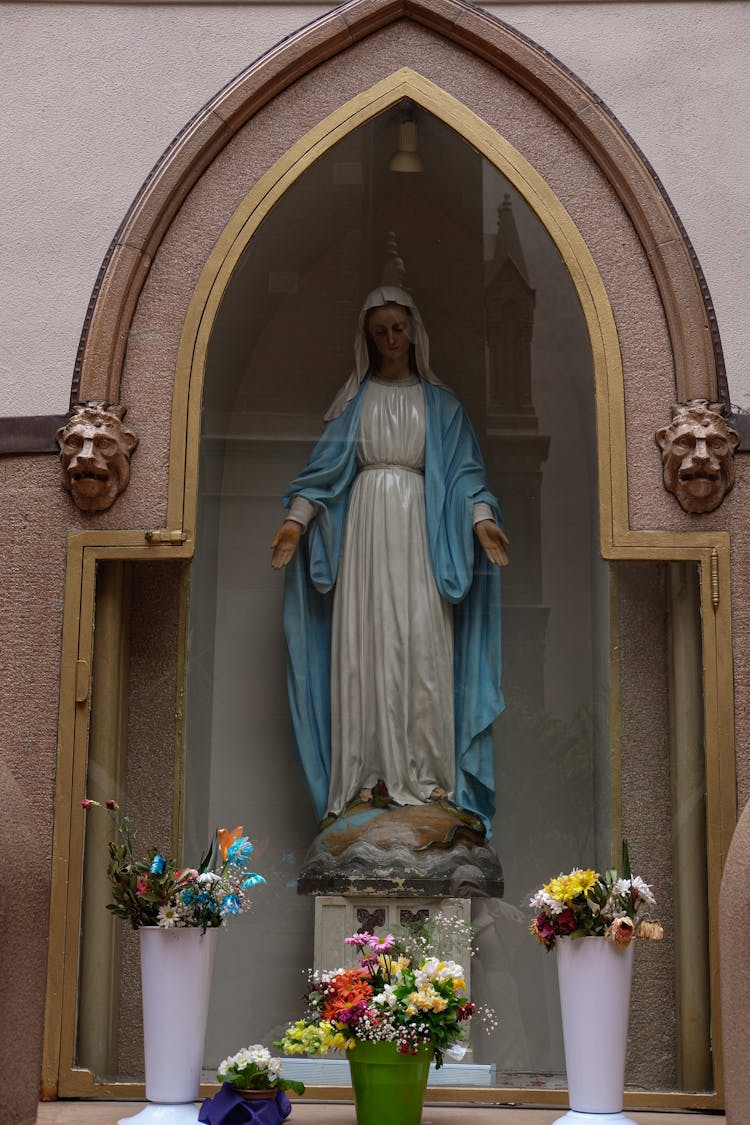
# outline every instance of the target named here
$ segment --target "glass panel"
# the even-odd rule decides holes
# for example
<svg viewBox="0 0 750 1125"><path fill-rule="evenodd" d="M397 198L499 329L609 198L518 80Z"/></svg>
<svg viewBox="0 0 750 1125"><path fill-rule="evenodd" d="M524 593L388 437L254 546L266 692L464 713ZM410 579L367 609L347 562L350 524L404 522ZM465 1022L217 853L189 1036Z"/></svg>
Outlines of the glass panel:
<svg viewBox="0 0 750 1125"><path fill-rule="evenodd" d="M320 434L322 416L353 365L352 342L362 298L382 277L389 231L394 231L407 278L429 333L432 365L470 413L511 538L511 563L504 576L504 685L508 705L495 731L497 798L494 841L505 872L505 900L473 900L481 936L474 981L502 1018L496 1034L476 1037L473 1060L487 1065L485 1080L511 1084L559 1081L563 1068L553 960L542 956L527 933L527 898L537 880L567 864L610 861L608 574L598 554L595 434L592 359L584 319L572 282L548 233L508 181L452 130L421 110L416 121L424 172L403 176L388 170L404 106L378 117L335 146L288 190L250 242L225 294L211 340L205 381L197 552L193 570L187 740L186 839L192 854L215 823L244 822L257 842L258 865L270 882L253 917L227 933L217 975L219 996L206 1048L213 1061L249 1038L269 1042L298 1011L301 973L312 961L312 900L296 893L296 874L316 829L310 798L297 768L286 695L281 625L282 581L269 567L268 547L281 519L280 498ZM264 972L236 972L249 947Z"/></svg>
<svg viewBox="0 0 750 1125"><path fill-rule="evenodd" d="M180 771L176 719L179 709L181 622L185 569L182 563L153 562L145 563L106 562L98 564L87 791L88 796L102 803L113 797L132 819L143 854L153 845L172 855ZM110 820L103 810L86 814L76 1065L91 1069L99 1080L143 1080L140 966L137 933L104 909L110 898L106 870Z"/></svg>
<svg viewBox="0 0 750 1125"><path fill-rule="evenodd" d="M705 804L706 800L699 581L695 563L628 563L614 566L613 612L617 642L614 688L618 698L619 714L622 832L629 838L634 866L654 885L665 934L663 943L640 942L636 951L629 1045L628 1082L647 1089L711 1090L713 1083L710 1043L710 1012Z"/></svg>

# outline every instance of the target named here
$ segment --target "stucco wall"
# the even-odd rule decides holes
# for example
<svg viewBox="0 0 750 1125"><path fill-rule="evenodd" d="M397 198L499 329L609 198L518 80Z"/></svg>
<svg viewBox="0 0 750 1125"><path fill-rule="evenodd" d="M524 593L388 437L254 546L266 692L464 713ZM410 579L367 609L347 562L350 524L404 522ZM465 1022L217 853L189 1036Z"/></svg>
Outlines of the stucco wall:
<svg viewBox="0 0 750 1125"><path fill-rule="evenodd" d="M0 94L7 118L0 176L0 241L4 248L0 301L3 348L0 357L0 415L60 413L66 410L77 343L91 290L106 249L134 195L165 147L196 111L234 75L282 38L325 11L328 5L152 5L39 4L0 4L3 31ZM717 310L733 401L750 406L750 356L744 300L750 273L750 93L746 65L750 34L750 7L746 3L679 3L491 5L490 10L556 55L602 97L644 151L671 196L699 255Z"/></svg>

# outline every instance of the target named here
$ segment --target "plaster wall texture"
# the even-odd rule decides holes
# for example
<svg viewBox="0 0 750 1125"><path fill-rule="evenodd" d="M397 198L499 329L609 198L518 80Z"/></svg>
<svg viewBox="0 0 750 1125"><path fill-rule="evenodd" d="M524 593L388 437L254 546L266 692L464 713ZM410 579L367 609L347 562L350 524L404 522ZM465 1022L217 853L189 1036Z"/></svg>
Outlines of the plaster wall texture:
<svg viewBox="0 0 750 1125"><path fill-rule="evenodd" d="M274 4L159 6L40 5L2 4L3 32L0 95L7 107L0 188L4 202L0 223L5 267L0 278L0 315L4 344L0 362L0 415L62 413L67 408L75 354L89 296L104 254L129 204L160 154L194 113L233 76L284 37L327 10L327 6ZM488 9L552 52L602 97L644 151L675 204L699 255L718 312L733 402L750 406L750 353L742 295L747 290L750 255L750 86L745 65L750 38L750 7L743 3L662 3L490 5Z"/></svg>
<svg viewBox="0 0 750 1125"><path fill-rule="evenodd" d="M76 352L89 298L105 253L129 205L160 155L200 107L249 63L327 8L295 5L190 7L3 4L0 10L3 32L0 62L5 157L0 175L4 267L0 284L0 322L4 344L0 358L0 414L7 416L64 412L67 408Z"/></svg>

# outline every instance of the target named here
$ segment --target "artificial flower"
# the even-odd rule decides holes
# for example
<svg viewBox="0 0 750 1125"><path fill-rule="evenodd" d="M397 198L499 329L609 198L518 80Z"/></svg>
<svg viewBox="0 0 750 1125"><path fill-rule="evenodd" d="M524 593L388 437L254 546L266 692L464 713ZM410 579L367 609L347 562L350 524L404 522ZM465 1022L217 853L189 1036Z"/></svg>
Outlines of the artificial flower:
<svg viewBox="0 0 750 1125"><path fill-rule="evenodd" d="M224 863L227 862L229 850L232 844L242 836L243 830L243 826L239 826L230 831L223 828L217 829L217 835L221 856Z"/></svg>
<svg viewBox="0 0 750 1125"><path fill-rule="evenodd" d="M568 937L605 936L617 945L628 945L635 934L645 937L663 933L659 924L646 921L648 909L655 906L655 898L649 885L640 877L631 874L628 854L627 841L623 841L622 872L610 868L600 875L592 869L576 868L567 874L561 874L550 880L532 895L529 904L536 913L528 929L548 951L553 949L559 938Z"/></svg>
<svg viewBox="0 0 750 1125"><path fill-rule="evenodd" d="M664 936L664 931L662 926L658 921L642 920L639 925L637 933L638 937L648 940L655 941L661 941Z"/></svg>
<svg viewBox="0 0 750 1125"><path fill-rule="evenodd" d="M242 912L242 904L237 894L231 893L224 897L220 905L219 911L222 917L238 915Z"/></svg>
<svg viewBox="0 0 750 1125"><path fill-rule="evenodd" d="M656 901L650 886L644 882L644 880L637 876L634 876L631 881L631 885L634 895L642 899L650 906L655 906Z"/></svg>
<svg viewBox="0 0 750 1125"><path fill-rule="evenodd" d="M605 933L605 937L613 942L617 945L623 947L629 945L635 933L635 926L632 920L627 917L619 917L612 920Z"/></svg>
<svg viewBox="0 0 750 1125"><path fill-rule="evenodd" d="M170 928L176 925L179 919L179 915L176 907L172 904L168 903L159 908L157 919L157 925L163 928Z"/></svg>
<svg viewBox="0 0 750 1125"><path fill-rule="evenodd" d="M373 993L373 987L358 969L346 970L330 981L325 993L325 999L322 1010L323 1018L329 1020L340 1020L343 1013L349 1008L369 999Z"/></svg>
<svg viewBox="0 0 750 1125"><path fill-rule="evenodd" d="M253 852L253 845L246 836L240 836L231 843L227 850L227 854L226 861L236 866L243 865Z"/></svg>
<svg viewBox="0 0 750 1125"><path fill-rule="evenodd" d="M245 876L242 882L242 887L244 891L254 886L267 883L266 882L265 878L257 873L253 872Z"/></svg>
<svg viewBox="0 0 750 1125"><path fill-rule="evenodd" d="M112 887L112 902L107 906L115 915L129 921L134 928L145 926L176 927L215 927L225 923L227 919L250 908L249 890L265 881L262 876L247 869L245 860L252 850L252 845L239 828L223 836L231 838L228 848L236 844L232 862L217 860L217 852L221 852L219 835L203 857L199 867L179 866L154 847L139 859L135 850L135 834L128 816L121 813L118 804L110 799L106 805L115 825L116 839L109 843L108 873ZM101 807L99 803L86 797L82 803L86 811Z"/></svg>
<svg viewBox="0 0 750 1125"><path fill-rule="evenodd" d="M374 939L372 935L365 931L358 932L344 939L345 944L357 947L363 947L371 943Z"/></svg>

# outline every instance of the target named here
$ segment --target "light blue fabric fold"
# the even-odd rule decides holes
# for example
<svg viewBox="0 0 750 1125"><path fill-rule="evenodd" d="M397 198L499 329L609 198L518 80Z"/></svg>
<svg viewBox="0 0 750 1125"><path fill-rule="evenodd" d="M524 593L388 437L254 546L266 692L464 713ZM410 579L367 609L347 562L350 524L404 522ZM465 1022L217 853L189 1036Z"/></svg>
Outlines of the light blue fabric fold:
<svg viewBox="0 0 750 1125"><path fill-rule="evenodd" d="M501 572L485 556L473 531L473 507L476 502L488 502L498 523L503 522L498 502L488 490L484 465L474 431L462 406L450 391L422 380L426 413L425 475L426 524L433 572L440 595L454 606L454 679L456 778L454 803L481 816L490 837L495 807L492 724L503 709L501 633ZM367 379L341 414L328 423L305 468L290 485L282 503L288 508L293 496L300 494L320 508L287 569L283 618L287 649L287 676L292 722L299 755L319 820L326 815L330 776L330 657L332 609L350 490L357 473L356 453L363 394Z"/></svg>

